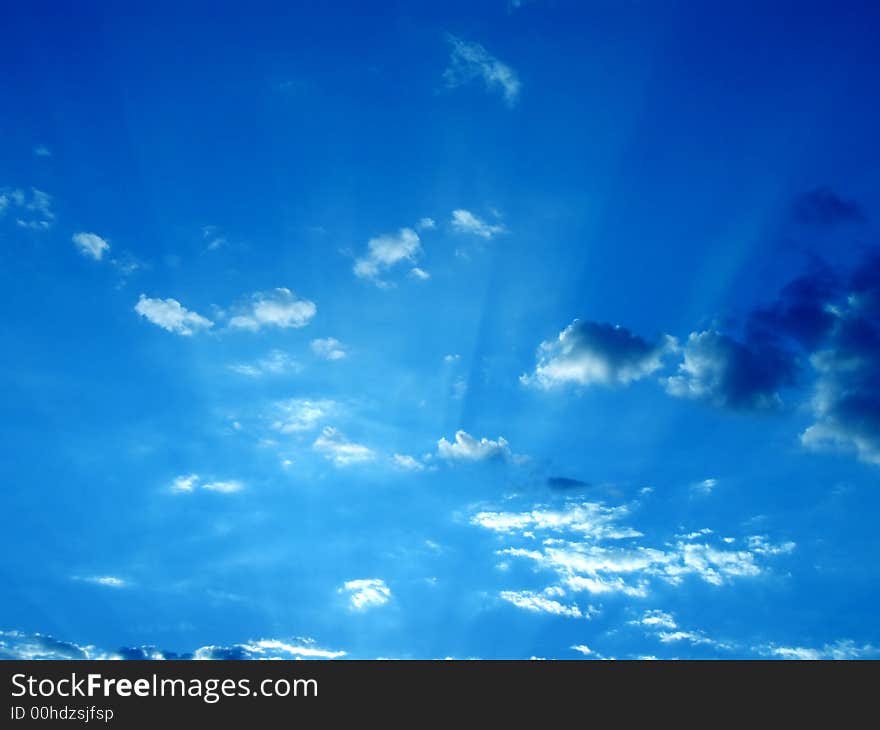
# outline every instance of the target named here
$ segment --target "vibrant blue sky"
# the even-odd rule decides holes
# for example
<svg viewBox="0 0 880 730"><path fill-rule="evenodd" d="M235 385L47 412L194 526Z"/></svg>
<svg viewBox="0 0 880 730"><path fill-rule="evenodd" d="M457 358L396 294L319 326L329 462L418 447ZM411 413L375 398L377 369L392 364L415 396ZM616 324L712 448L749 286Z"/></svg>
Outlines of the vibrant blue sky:
<svg viewBox="0 0 880 730"><path fill-rule="evenodd" d="M880 270L877 254L880 15L859 3L606 3L485 1L436 3L180 4L20 3L6 8L0 38L0 300L2 304L0 554L0 656L96 656L139 645L204 655L281 656L552 658L873 656L880 651L876 515L880 500Z"/></svg>

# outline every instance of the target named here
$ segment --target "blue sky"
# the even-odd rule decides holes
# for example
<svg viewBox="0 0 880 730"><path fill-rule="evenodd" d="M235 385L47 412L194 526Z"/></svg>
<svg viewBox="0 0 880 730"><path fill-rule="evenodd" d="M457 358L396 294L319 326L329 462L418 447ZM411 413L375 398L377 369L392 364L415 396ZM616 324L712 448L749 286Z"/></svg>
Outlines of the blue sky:
<svg viewBox="0 0 880 730"><path fill-rule="evenodd" d="M3 310L0 530L0 656L318 656L426 658L869 658L880 654L876 515L880 500L880 274L875 223L879 206L876 92L880 18L861 4L602 3L500 0L475 3L196 4L27 3L8 8L0 39L0 298Z"/></svg>

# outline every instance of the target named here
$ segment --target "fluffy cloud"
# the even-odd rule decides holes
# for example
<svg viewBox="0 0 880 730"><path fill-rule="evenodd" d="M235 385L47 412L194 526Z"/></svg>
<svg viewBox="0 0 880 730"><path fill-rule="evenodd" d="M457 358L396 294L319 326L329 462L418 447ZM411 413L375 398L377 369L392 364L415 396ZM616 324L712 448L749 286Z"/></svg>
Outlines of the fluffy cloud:
<svg viewBox="0 0 880 730"><path fill-rule="evenodd" d="M765 409L781 405L780 389L794 384L796 371L794 361L788 352L769 343L759 346L749 343L741 343L726 335L713 330L691 333L683 349L684 357L677 374L667 379L666 386L670 395L707 401L717 406L738 409Z"/></svg>
<svg viewBox="0 0 880 730"><path fill-rule="evenodd" d="M455 443L450 442L444 437L438 441L437 450L438 454L441 458L453 461L467 461L506 460L512 456L508 443L502 436L495 440L484 438L478 440L461 429L455 433Z"/></svg>
<svg viewBox="0 0 880 730"><path fill-rule="evenodd" d="M676 621L672 615L661 610L647 610L639 620L630 621L631 624L655 629L675 630L677 627Z"/></svg>
<svg viewBox="0 0 880 730"><path fill-rule="evenodd" d="M338 339L332 338L315 339L311 341L310 345L313 352L318 356L327 360L339 360L344 359L347 355L346 351L342 343Z"/></svg>
<svg viewBox="0 0 880 730"><path fill-rule="evenodd" d="M193 311L188 310L175 299L153 299L141 294L134 310L149 321L168 331L185 336L189 336L200 330L209 328L214 325L211 321Z"/></svg>
<svg viewBox="0 0 880 730"><path fill-rule="evenodd" d="M455 232L475 235L486 239L490 239L499 234L505 232L505 228L499 224L490 224L484 221L469 211L464 209L453 210L451 224Z"/></svg>
<svg viewBox="0 0 880 730"><path fill-rule="evenodd" d="M363 445L347 441L345 437L336 429L332 427L325 427L320 436L313 442L313 449L330 460L337 466L345 466L372 461L376 458L375 452Z"/></svg>
<svg viewBox="0 0 880 730"><path fill-rule="evenodd" d="M675 349L675 339L667 336L658 343L652 344L622 327L588 321L574 320L555 340L545 341L539 346L535 370L532 375L523 375L520 381L527 385L536 385L545 389L570 383L586 386L595 384L606 385L624 385L648 376L662 367L664 356Z"/></svg>
<svg viewBox="0 0 880 730"><path fill-rule="evenodd" d="M443 75L448 87L454 88L478 79L482 80L487 90L500 92L508 105L513 106L518 99L521 85L516 72L493 56L481 44L465 41L453 35L448 35L447 40L451 46L450 62Z"/></svg>
<svg viewBox="0 0 880 730"><path fill-rule="evenodd" d="M109 251L110 247L106 240L94 233L80 232L73 235L72 240L81 254L100 261L105 251Z"/></svg>
<svg viewBox="0 0 880 730"><path fill-rule="evenodd" d="M391 591L383 579L373 578L346 581L340 591L348 593L350 606L355 610L361 611L387 604L391 597Z"/></svg>
<svg viewBox="0 0 880 730"><path fill-rule="evenodd" d="M758 653L768 656L773 656L788 660L804 660L808 661L827 660L849 660L870 658L880 656L880 649L869 644L859 645L850 640L840 640L833 643L826 644L820 648L778 646L773 644L763 647L758 647Z"/></svg>
<svg viewBox="0 0 880 730"><path fill-rule="evenodd" d="M316 314L317 308L313 302L303 299L298 299L294 293L286 288L276 288L270 291L254 293L248 305L241 308L238 314L230 319L229 326L233 328L255 331L272 326L284 329L289 328L300 328L306 326Z"/></svg>
<svg viewBox="0 0 880 730"><path fill-rule="evenodd" d="M368 252L366 256L356 259L353 271L357 277L369 279L381 285L386 285L379 278L382 273L402 262L407 262L414 264L421 251L421 245L419 236L413 229L406 227L400 229L397 234L387 234L373 238L368 241Z"/></svg>

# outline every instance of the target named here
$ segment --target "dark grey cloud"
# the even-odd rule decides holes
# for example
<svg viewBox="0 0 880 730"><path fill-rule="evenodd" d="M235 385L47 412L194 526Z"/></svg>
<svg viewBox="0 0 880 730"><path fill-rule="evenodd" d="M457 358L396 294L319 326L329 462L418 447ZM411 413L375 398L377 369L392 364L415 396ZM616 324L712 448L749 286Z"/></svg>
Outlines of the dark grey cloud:
<svg viewBox="0 0 880 730"><path fill-rule="evenodd" d="M850 222L864 222L866 217L862 209L857 203L843 199L829 187L824 186L813 189L797 197L794 203L793 210L795 219L807 225L828 226Z"/></svg>
<svg viewBox="0 0 880 730"><path fill-rule="evenodd" d="M555 476L555 477L547 477L547 485L553 489L564 490L587 488L593 486L588 482L572 478Z"/></svg>

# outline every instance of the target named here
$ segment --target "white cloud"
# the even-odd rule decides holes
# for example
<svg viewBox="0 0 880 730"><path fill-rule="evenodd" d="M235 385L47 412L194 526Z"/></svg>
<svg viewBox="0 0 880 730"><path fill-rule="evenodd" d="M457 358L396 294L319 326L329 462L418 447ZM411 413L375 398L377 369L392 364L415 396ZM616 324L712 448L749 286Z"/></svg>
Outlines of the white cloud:
<svg viewBox="0 0 880 730"><path fill-rule="evenodd" d="M196 474L191 474L187 475L181 475L175 478L172 483L172 489L175 491L192 492L199 482L200 477Z"/></svg>
<svg viewBox="0 0 880 730"><path fill-rule="evenodd" d="M502 591L499 595L503 600L507 601L520 608L534 612L541 612L581 619L584 615L576 604L567 605L531 591Z"/></svg>
<svg viewBox="0 0 880 730"><path fill-rule="evenodd" d="M384 580L376 578L370 579L361 579L346 581L340 591L348 592L350 605L353 609L361 611L387 604L391 597L391 591Z"/></svg>
<svg viewBox="0 0 880 730"><path fill-rule="evenodd" d="M126 586L127 584L125 580L116 576L106 575L99 576L93 576L82 579L87 582L106 587L115 588L121 588Z"/></svg>
<svg viewBox="0 0 880 730"><path fill-rule="evenodd" d="M134 309L139 314L151 322L170 332L176 333L188 337L198 330L210 328L214 323L193 311L188 310L175 299L153 299L141 294L139 300Z"/></svg>
<svg viewBox="0 0 880 730"><path fill-rule="evenodd" d="M295 643L273 639L261 639L240 645L244 651L253 655L248 658L285 658L289 657L315 659L335 659L346 655L346 651L333 651L321 649L309 641L300 639Z"/></svg>
<svg viewBox="0 0 880 730"><path fill-rule="evenodd" d="M347 355L344 345L337 339L330 337L329 338L313 339L310 344L312 351L321 358L332 361L337 360L344 359Z"/></svg>
<svg viewBox="0 0 880 730"><path fill-rule="evenodd" d="M501 233L505 232L504 226L497 224L490 224L484 221L469 211L464 209L457 209L453 211L451 223L454 230L459 233L463 233L475 235L484 238L488 240Z"/></svg>
<svg viewBox="0 0 880 730"><path fill-rule="evenodd" d="M94 233L80 232L73 235L72 240L81 254L100 261L105 251L109 251L110 247L106 240Z"/></svg>
<svg viewBox="0 0 880 730"><path fill-rule="evenodd" d="M292 433L311 430L317 426L320 422L338 411L338 404L331 400L289 399L274 402L273 409L280 415L272 424L273 428L283 433Z"/></svg>
<svg viewBox="0 0 880 730"><path fill-rule="evenodd" d="M421 471L425 469L425 467L420 461L409 455L405 455L394 453L393 458L396 468L407 471Z"/></svg>
<svg viewBox="0 0 880 730"><path fill-rule="evenodd" d="M33 152L35 156L40 157L51 157L52 155L51 151L47 145L41 144L36 146L35 145Z"/></svg>
<svg viewBox="0 0 880 730"><path fill-rule="evenodd" d="M242 482L235 480L219 480L203 482L198 474L193 473L178 476L172 481L171 488L174 492L192 493L198 488L215 492L229 494L240 491L245 487Z"/></svg>
<svg viewBox="0 0 880 730"><path fill-rule="evenodd" d="M661 629L673 630L677 629L676 621L672 615L661 610L655 609L653 610L647 610L639 620L630 621L631 624L650 628L654 630Z"/></svg>
<svg viewBox="0 0 880 730"><path fill-rule="evenodd" d="M513 106L518 99L521 86L518 76L514 70L494 57L480 44L463 40L448 34L447 39L452 48L449 65L444 72L444 78L448 87L454 88L480 78L489 91L499 90L508 105Z"/></svg>
<svg viewBox="0 0 880 730"><path fill-rule="evenodd" d="M418 267L413 267L410 271L410 276L417 279L424 281L430 279L430 274L426 271Z"/></svg>
<svg viewBox="0 0 880 730"><path fill-rule="evenodd" d="M353 271L357 277L369 279L381 284L385 284L379 278L382 273L390 269L400 262L407 262L414 264L421 251L420 237L413 229L406 227L400 229L397 234L386 234L368 240L368 252L366 256L356 259Z"/></svg>
<svg viewBox="0 0 880 730"><path fill-rule="evenodd" d="M708 478L691 485L691 490L695 492L700 492L704 494L708 494L712 492L717 485L717 480L714 478Z"/></svg>
<svg viewBox="0 0 880 730"><path fill-rule="evenodd" d="M432 230L436 228L436 222L432 218L428 217L423 217L418 221L417 228L420 230Z"/></svg>
<svg viewBox="0 0 880 730"><path fill-rule="evenodd" d="M257 378L266 375L279 375L288 372L299 372L302 368L301 364L282 351L275 349L269 352L267 356L251 363L241 363L230 365L229 369L236 373L250 377Z"/></svg>
<svg viewBox="0 0 880 730"><path fill-rule="evenodd" d="M375 453L369 448L363 445L347 441L343 435L336 429L332 427L325 427L320 435L313 444L313 448L335 464L342 467L371 461L375 459Z"/></svg>
<svg viewBox="0 0 880 730"><path fill-rule="evenodd" d="M819 648L777 646L772 644L765 647L760 647L756 650L761 654L780 657L789 660L806 660L810 661L825 660L846 660L863 659L880 655L880 649L869 644L859 646L851 640L840 640L833 643L826 644Z"/></svg>
<svg viewBox="0 0 880 730"><path fill-rule="evenodd" d="M284 287L265 292L257 292L252 295L250 303L240 309L238 314L230 319L229 327L257 331L264 327L274 326L281 329L305 327L315 315L318 307L312 302L304 299L298 299L292 291Z"/></svg>
<svg viewBox="0 0 880 730"><path fill-rule="evenodd" d="M229 481L215 481L202 484L202 489L223 493L233 493L243 490L243 484L236 480L231 480Z"/></svg>
<svg viewBox="0 0 880 730"><path fill-rule="evenodd" d="M461 461L505 460L512 456L508 443L502 436L495 440L484 438L478 440L462 430L458 430L455 435L454 443L449 442L443 437L438 441L437 452L440 457L448 460Z"/></svg>
<svg viewBox="0 0 880 730"><path fill-rule="evenodd" d="M443 359L444 363L451 364L459 361L462 357L458 354L446 354Z"/></svg>
<svg viewBox="0 0 880 730"><path fill-rule="evenodd" d="M662 367L664 356L676 348L675 339L666 335L656 344L650 343L621 326L587 321L575 320L554 339L543 342L538 349L536 369L532 375L523 375L520 379L524 385L536 385L545 389L567 384L575 384L585 386L597 384L606 386L625 385L648 376Z"/></svg>
<svg viewBox="0 0 880 730"><path fill-rule="evenodd" d="M571 502L561 508L552 509L539 505L521 512L480 511L472 517L471 523L507 536L509 546L496 551L501 556L526 560L554 574L554 583L574 592L586 592L594 594L619 594L637 597L647 596L653 581L661 581L668 585L679 586L690 576L718 586L739 579L758 576L766 570L760 560L794 551L794 543L771 544L763 539L752 539L746 550L734 550L711 535L699 530L700 542L678 539L657 547L641 544L642 533L622 522L629 514L628 506L608 507L600 503Z"/></svg>
<svg viewBox="0 0 880 730"><path fill-rule="evenodd" d="M585 656L588 656L594 653L588 645L579 644L581 645L573 645L569 648Z"/></svg>

